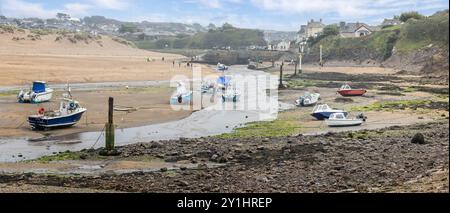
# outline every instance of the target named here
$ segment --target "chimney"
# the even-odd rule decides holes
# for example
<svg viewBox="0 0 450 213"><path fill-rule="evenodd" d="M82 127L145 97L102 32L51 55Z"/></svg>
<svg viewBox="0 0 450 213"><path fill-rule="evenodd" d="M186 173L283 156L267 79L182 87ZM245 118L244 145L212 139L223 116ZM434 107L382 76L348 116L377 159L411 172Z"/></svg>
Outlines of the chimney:
<svg viewBox="0 0 450 213"><path fill-rule="evenodd" d="M311 19L311 23L315 22L314 21L314 19Z"/></svg>
<svg viewBox="0 0 450 213"><path fill-rule="evenodd" d="M342 22L344 21L340 22L339 26L340 26L341 29L344 29L346 24L346 22Z"/></svg>
<svg viewBox="0 0 450 213"><path fill-rule="evenodd" d="M320 18L320 23L322 23L322 18Z"/></svg>

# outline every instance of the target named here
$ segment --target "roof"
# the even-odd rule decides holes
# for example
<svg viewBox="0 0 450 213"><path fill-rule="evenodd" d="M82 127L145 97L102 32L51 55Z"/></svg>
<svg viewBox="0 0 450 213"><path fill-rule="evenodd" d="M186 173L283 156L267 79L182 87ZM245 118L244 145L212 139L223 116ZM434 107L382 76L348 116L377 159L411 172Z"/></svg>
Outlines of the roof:
<svg viewBox="0 0 450 213"><path fill-rule="evenodd" d="M320 22L309 22L307 26L309 28L322 28L326 26L322 23Z"/></svg>
<svg viewBox="0 0 450 213"><path fill-rule="evenodd" d="M368 30L373 31L371 27L368 25L364 23L348 23L343 27L341 27L340 32L343 33L352 33L356 32L359 28L363 27L363 26L367 28Z"/></svg>

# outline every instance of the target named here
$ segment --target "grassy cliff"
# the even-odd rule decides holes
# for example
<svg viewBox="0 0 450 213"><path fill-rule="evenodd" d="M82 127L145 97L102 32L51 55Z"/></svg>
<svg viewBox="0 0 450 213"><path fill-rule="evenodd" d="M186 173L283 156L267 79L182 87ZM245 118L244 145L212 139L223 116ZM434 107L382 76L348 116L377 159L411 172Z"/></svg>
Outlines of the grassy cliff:
<svg viewBox="0 0 450 213"><path fill-rule="evenodd" d="M253 45L262 46L266 45L263 32L256 30L246 29L242 29L231 27L226 28L221 28L203 33L198 33L192 36L182 35L174 36L151 41L147 40L135 40L134 42L139 48L146 49L163 49L167 48L172 49L209 49L226 47L237 48L249 46Z"/></svg>
<svg viewBox="0 0 450 213"><path fill-rule="evenodd" d="M319 56L319 46L323 45L323 54L325 61L351 61L360 63L367 60L374 60L380 63L384 62L394 56L403 58L397 60L403 63L411 62L412 63L422 56L431 57L439 52L448 54L449 24L449 15L448 11L444 11L418 20L414 19L409 20L401 26L394 26L388 27L374 33L369 36L357 38L345 38L338 36L328 36L315 43L311 48L310 54L305 57L306 61L313 62L318 61Z"/></svg>

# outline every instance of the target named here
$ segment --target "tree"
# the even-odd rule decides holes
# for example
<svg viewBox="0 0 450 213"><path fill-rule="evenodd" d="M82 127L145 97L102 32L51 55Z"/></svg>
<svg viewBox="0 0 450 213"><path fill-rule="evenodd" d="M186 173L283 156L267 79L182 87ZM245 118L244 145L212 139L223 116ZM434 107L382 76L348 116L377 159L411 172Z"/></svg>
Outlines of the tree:
<svg viewBox="0 0 450 213"><path fill-rule="evenodd" d="M419 20L420 19L424 18L424 16L419 13L415 11L411 11L413 12L409 12L403 13L401 14L399 19L401 20L399 21L405 22L412 18L415 19Z"/></svg>
<svg viewBox="0 0 450 213"><path fill-rule="evenodd" d="M212 23L210 23L207 27L208 30L216 30L217 27L215 27L217 26Z"/></svg>
<svg viewBox="0 0 450 213"><path fill-rule="evenodd" d="M335 25L330 25L326 26L323 30L323 35L326 36L332 36L339 35L339 30L337 26Z"/></svg>
<svg viewBox="0 0 450 213"><path fill-rule="evenodd" d="M222 30L230 30L235 28L230 24L228 23L224 23L222 27Z"/></svg>
<svg viewBox="0 0 450 213"><path fill-rule="evenodd" d="M139 32L139 31L136 25L135 25L131 23L125 23L127 24L122 24L119 30L120 33L132 33Z"/></svg>

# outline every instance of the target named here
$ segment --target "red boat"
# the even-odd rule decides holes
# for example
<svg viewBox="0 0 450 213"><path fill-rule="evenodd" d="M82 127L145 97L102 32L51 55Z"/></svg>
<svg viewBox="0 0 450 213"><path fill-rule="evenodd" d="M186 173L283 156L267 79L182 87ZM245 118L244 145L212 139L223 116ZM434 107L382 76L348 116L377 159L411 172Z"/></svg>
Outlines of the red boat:
<svg viewBox="0 0 450 213"><path fill-rule="evenodd" d="M360 96L364 95L367 91L363 89L353 89L347 84L346 84L342 86L337 92L341 95L345 97L352 96Z"/></svg>

